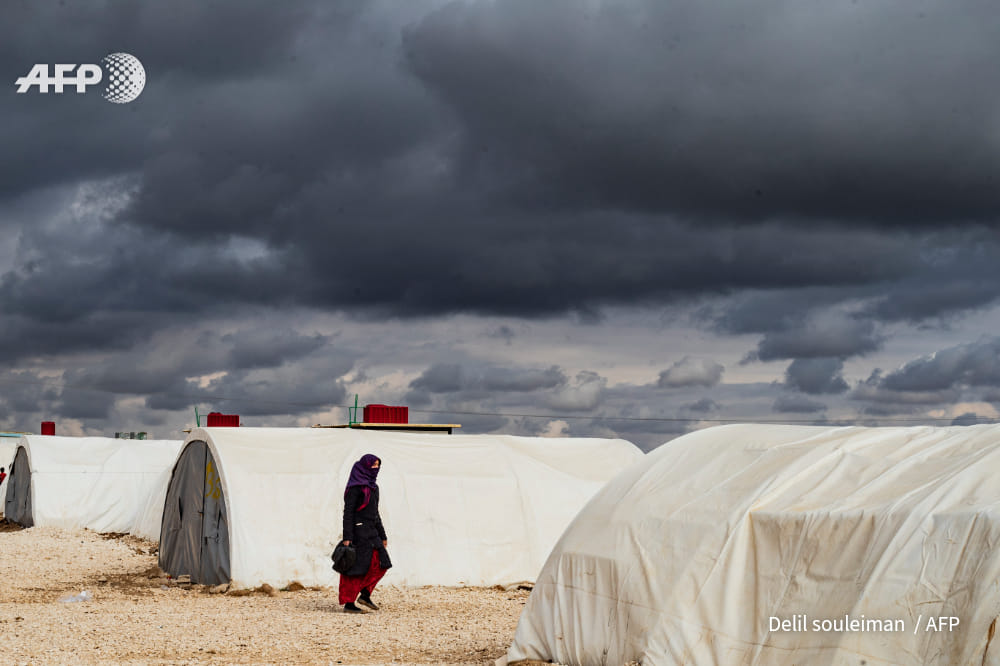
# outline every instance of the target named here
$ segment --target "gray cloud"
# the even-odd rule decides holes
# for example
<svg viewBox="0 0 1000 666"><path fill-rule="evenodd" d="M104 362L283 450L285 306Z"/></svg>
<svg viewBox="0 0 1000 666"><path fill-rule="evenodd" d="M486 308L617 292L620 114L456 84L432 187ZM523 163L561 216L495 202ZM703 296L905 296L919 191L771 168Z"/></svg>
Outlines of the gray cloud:
<svg viewBox="0 0 1000 666"><path fill-rule="evenodd" d="M848 390L848 385L842 375L843 361L836 358L806 358L793 361L788 367L785 374L786 382L789 386L809 394L818 394L841 393Z"/></svg>
<svg viewBox="0 0 1000 666"><path fill-rule="evenodd" d="M882 374L881 370L876 369L869 377L855 386L848 395L852 400L856 400L882 404L884 409L890 409L885 405L897 405L906 408L914 406L939 405L957 401L961 396L960 392L952 388L943 388L936 390L896 390L885 385L887 377Z"/></svg>
<svg viewBox="0 0 1000 666"><path fill-rule="evenodd" d="M919 392L947 390L957 385L1000 387L1000 338L983 338L975 343L966 344L944 349L933 354L910 362L900 369L885 376L882 385L888 390Z"/></svg>
<svg viewBox="0 0 1000 666"><path fill-rule="evenodd" d="M353 360L337 353L310 359L307 363L252 370L231 370L219 377L210 380L200 393L204 395L225 397L225 400L215 400L225 406L226 411L252 416L289 415L311 413L345 405L347 401L347 392L342 378L353 369Z"/></svg>
<svg viewBox="0 0 1000 666"><path fill-rule="evenodd" d="M709 359L701 359L686 356L666 370L660 372L657 384L660 388L692 387L696 386L709 387L718 384L724 371L724 366Z"/></svg>
<svg viewBox="0 0 1000 666"><path fill-rule="evenodd" d="M555 365L545 369L533 368L514 368L485 365L449 363L439 363L430 367L410 383L410 389L432 393L453 393L461 391L470 391L503 392L507 391L524 392L554 388L564 385L567 379L564 373Z"/></svg>
<svg viewBox="0 0 1000 666"><path fill-rule="evenodd" d="M764 361L784 359L835 357L842 358L869 353L878 350L884 342L884 338L877 333L873 322L846 317L821 315L794 329L769 333L764 336L752 358Z"/></svg>
<svg viewBox="0 0 1000 666"><path fill-rule="evenodd" d="M304 336L294 331L286 329L277 331L258 330L242 331L222 337L222 342L231 343L230 360L231 367L238 369L246 369L275 367L289 361L293 361L308 355L326 346L331 338L321 335Z"/></svg>
<svg viewBox="0 0 1000 666"><path fill-rule="evenodd" d="M685 405L682 408L693 412L706 413L717 411L720 407L717 403L709 398L703 398L699 400Z"/></svg>
<svg viewBox="0 0 1000 666"><path fill-rule="evenodd" d="M687 427L612 421L614 415L673 417L688 405L725 405L726 416L757 417L779 402L781 388L757 383L761 396L736 395L721 379L721 364L664 369L654 387L619 389L598 373L612 353L596 345L594 365L563 363L559 346L517 326L518 319L599 327L614 307L664 315L662 339L689 354L677 329L676 308L690 308L692 325L760 361L787 360L786 386L828 397L828 409L919 410L967 397L968 389L997 386L993 342L935 344L939 355L861 382L844 396L843 361L885 354L903 326L939 341L965 316L995 307L1000 293L996 122L997 17L975 2L919 8L903 1L801 8L789 13L784 3L672 3L632 0L586 5L571 0L472 2L230 2L108 7L43 0L10 7L0 28L0 68L11 81L37 62L88 62L118 48L137 54L150 79L140 99L119 108L91 95L0 94L0 145L25 159L0 163L0 368L12 377L43 370L66 387L11 392L0 399L10 423L41 413L76 414L87 428L134 417L133 395L168 422L209 389L268 418L329 408L346 389L346 367L374 367L368 386L380 386L378 359L368 347L340 354L330 334L283 319L266 327L230 325L286 313L347 313L357 322L400 322L400 328L450 315L505 315L471 333L505 352L477 362L458 352L470 339L431 353L414 344L404 366L428 369L408 387L387 387L422 408L479 404L479 411L541 404L605 420L574 420L570 432L630 432L647 443ZM648 359L663 359L662 346L644 329L619 339L649 348ZM191 340L191 324L208 320L233 337ZM514 419L484 418L481 427L528 428ZM675 395L661 388L704 388L701 401ZM534 348L531 362L509 360ZM768 366L730 367L730 375Z"/></svg>
<svg viewBox="0 0 1000 666"><path fill-rule="evenodd" d="M915 8L902 2L788 14L782 4L665 5L652 1L627 3L629 12L610 6L586 8L567 0L539 6L529 2L451 4L406 33L405 47L410 67L463 119L469 173L494 175L512 162L531 167L505 184L526 196L552 201L582 192L594 206L630 206L723 216L738 210L745 217L793 215L824 218L834 215L886 224L930 221L954 211L975 220L997 207L989 176L996 167L997 151L978 152L973 166L959 160L991 128L988 110L996 105L996 95L964 82L991 76L992 69L972 53L995 48L990 27L972 2L961 4L964 18L957 20L951 8ZM923 128L938 125L939 118L949 118L949 131L929 142ZM502 109L485 102L484 86L507 102ZM919 43L903 62L896 49ZM942 178L937 160L951 166ZM903 100L920 99L918 108Z"/></svg>
<svg viewBox="0 0 1000 666"><path fill-rule="evenodd" d="M594 410L602 403L605 389L607 385L607 379L592 371L580 371L570 383L549 394L546 401L548 407L557 410L564 410L572 412Z"/></svg>
<svg viewBox="0 0 1000 666"><path fill-rule="evenodd" d="M780 413L812 413L821 412L826 409L826 405L820 402L809 399L802 396L792 395L782 395L772 404L772 411Z"/></svg>

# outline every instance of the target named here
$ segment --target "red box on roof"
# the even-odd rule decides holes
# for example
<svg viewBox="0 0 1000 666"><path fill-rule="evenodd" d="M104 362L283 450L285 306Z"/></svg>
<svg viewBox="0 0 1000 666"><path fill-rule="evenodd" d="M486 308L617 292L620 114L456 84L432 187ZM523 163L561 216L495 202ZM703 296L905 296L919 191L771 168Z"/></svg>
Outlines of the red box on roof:
<svg viewBox="0 0 1000 666"><path fill-rule="evenodd" d="M217 412L212 412L207 415L206 424L207 427L240 427L240 416L237 414L224 414Z"/></svg>
<svg viewBox="0 0 1000 666"><path fill-rule="evenodd" d="M51 421L43 421L41 423L40 434L44 435L55 436L55 422Z"/></svg>
<svg viewBox="0 0 1000 666"><path fill-rule="evenodd" d="M381 404L369 404L364 407L363 414L363 421L366 423L383 423L404 424L408 423L408 406L392 406Z"/></svg>

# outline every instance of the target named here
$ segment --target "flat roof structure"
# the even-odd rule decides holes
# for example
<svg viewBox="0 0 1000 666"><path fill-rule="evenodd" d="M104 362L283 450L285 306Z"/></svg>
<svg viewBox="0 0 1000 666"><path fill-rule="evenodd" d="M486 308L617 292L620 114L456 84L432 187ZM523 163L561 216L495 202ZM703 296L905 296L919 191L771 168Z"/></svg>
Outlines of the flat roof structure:
<svg viewBox="0 0 1000 666"><path fill-rule="evenodd" d="M442 432L448 434L452 434L453 429L461 428L461 424L424 424L402 423L363 423L329 425L315 424L312 428L349 428L367 430L381 430L401 432Z"/></svg>

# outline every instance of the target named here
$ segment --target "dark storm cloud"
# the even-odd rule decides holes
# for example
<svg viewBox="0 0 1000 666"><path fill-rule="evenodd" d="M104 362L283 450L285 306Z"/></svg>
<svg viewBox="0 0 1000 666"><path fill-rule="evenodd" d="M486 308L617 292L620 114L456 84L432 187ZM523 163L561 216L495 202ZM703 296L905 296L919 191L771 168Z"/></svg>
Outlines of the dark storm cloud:
<svg viewBox="0 0 1000 666"><path fill-rule="evenodd" d="M420 376L410 382L410 388L417 390L421 390L431 393L452 393L461 390L463 377L461 365L456 363L438 363L425 370Z"/></svg>
<svg viewBox="0 0 1000 666"><path fill-rule="evenodd" d="M44 377L32 372L10 372L0 375L3 402L19 414L45 412L50 416L88 420L106 419L123 397L143 397L147 410L188 410L194 406L208 404L223 408L235 405L248 414L302 414L345 402L342 378L355 364L350 352L327 349L326 343L332 336L304 335L290 328L239 329L225 334L193 328L185 334L176 332L137 345L134 349L121 351L95 365L66 369L57 377ZM156 425L156 414L143 415L140 427ZM198 378L208 375L219 375L206 384ZM279 360L267 348L271 346L282 352Z"/></svg>
<svg viewBox="0 0 1000 666"><path fill-rule="evenodd" d="M157 317L135 313L95 312L66 323L36 321L26 317L5 313L0 331L0 361L8 362L57 353L68 353L93 350L113 351L129 349L163 323Z"/></svg>
<svg viewBox="0 0 1000 666"><path fill-rule="evenodd" d="M32 413L46 410L59 399L59 391L50 381L36 372L30 371L2 371L0 375L0 400L8 409L12 413Z"/></svg>
<svg viewBox="0 0 1000 666"><path fill-rule="evenodd" d="M156 390L145 398L144 405L150 410L158 410L169 411L186 410L210 400L209 395L198 382L188 380L181 376L171 378L158 386Z"/></svg>
<svg viewBox="0 0 1000 666"><path fill-rule="evenodd" d="M813 359L827 357L845 358L874 351L882 347L883 339L876 331L873 322L846 317L830 317L807 323L800 328L768 333L759 344L753 357L763 361L794 358L808 358Z"/></svg>
<svg viewBox="0 0 1000 666"><path fill-rule="evenodd" d="M563 386L567 380L565 375L556 365L545 369L535 368L517 368L467 363L437 363L428 368L418 377L410 382L410 389L432 393L479 392L526 392Z"/></svg>
<svg viewBox="0 0 1000 666"><path fill-rule="evenodd" d="M16 419L17 429L37 431L38 421L62 418L85 419L105 419L116 402L116 396L97 389L84 389L68 386L58 378L29 371L0 372L0 410Z"/></svg>
<svg viewBox="0 0 1000 666"><path fill-rule="evenodd" d="M1000 386L1000 338L983 338L977 342L944 349L933 354L910 362L900 369L885 376L881 383L883 388L894 391L922 392L947 390L957 386L994 387Z"/></svg>
<svg viewBox="0 0 1000 666"><path fill-rule="evenodd" d="M222 342L233 345L229 354L229 366L238 369L249 369L275 367L289 361L293 361L308 355L327 345L330 340L329 336L319 335L305 336L288 329L275 331L255 329L223 336Z"/></svg>
<svg viewBox="0 0 1000 666"><path fill-rule="evenodd" d="M956 269L969 257L930 256L924 236L862 229L857 225L924 221L946 213L950 222L980 219L996 195L982 187L997 152L982 140L992 88L957 85L942 73L976 64L965 49L926 62L920 78L884 45L929 31L923 46L947 43L961 32L963 44L993 45L985 25L953 12L930 12L917 22L907 5L839 8L787 17L774 2L749 10L737 3L665 5L638 0L587 10L572 2L507 2L394 7L377 3L265 3L135 7L118 11L43 3L20 6L0 51L0 61L17 72L40 55L80 61L84 52L131 48L146 62L150 84L126 111L87 96L5 95L3 141L16 154L46 155L45 165L21 164L2 181L19 194L47 185L130 174L127 202L94 239L113 241L88 251L85 265L58 257L61 229L35 235L53 261L5 276L0 307L31 318L70 318L96 311L203 309L210 303L283 303L408 315L463 311L538 316L571 311L595 319L604 304L669 302L750 289L793 292L768 308L723 312L717 326L728 331L778 332L761 342L760 359L858 354L878 346L863 330L845 345L799 348L788 338L809 299L793 300L796 290L823 291L826 303L872 298L871 318L924 317L986 305L997 277L977 282ZM941 292L921 309L918 297L932 267ZM928 119L956 109L961 120L924 132ZM979 149L952 170L947 160L968 144ZM254 257L233 255L233 241L256 243ZM964 251L971 239L954 236L934 239ZM946 86L952 95L918 96L932 84ZM55 299L71 283L79 286L79 299ZM933 164L934 187L922 186Z"/></svg>
<svg viewBox="0 0 1000 666"><path fill-rule="evenodd" d="M516 336L516 334L512 328L506 325L502 325L488 331L487 336L491 338L500 339L504 340L505 344L509 346Z"/></svg>
<svg viewBox="0 0 1000 666"><path fill-rule="evenodd" d="M796 395L782 395L772 404L772 411L780 413L812 413L821 412L826 409L826 405L820 402Z"/></svg>
<svg viewBox="0 0 1000 666"><path fill-rule="evenodd" d="M710 387L718 384L722 377L724 370L724 366L710 359L699 359L686 356L666 370L660 372L657 383L658 388L700 387Z"/></svg>
<svg viewBox="0 0 1000 666"><path fill-rule="evenodd" d="M505 186L548 201L585 196L592 204L712 214L838 216L896 223L988 215L996 211L997 143L991 140L997 92L976 82L993 80L996 18L976 2L934 7L906 3L809 5L788 13L786 3L663 3L652 0L587 7L572 1L539 3L523 1L450 4L405 34L409 66L457 112L467 131L468 172L493 176L512 163L530 165L518 178L510 174Z"/></svg>
<svg viewBox="0 0 1000 666"><path fill-rule="evenodd" d="M914 406L929 406L940 405L955 402L960 399L961 395L960 391L952 387L940 387L928 390L918 390L914 388L902 389L894 389L886 386L887 376L883 375L881 370L877 369L866 379L859 382L851 391L848 397L853 400L879 404L884 409L891 409L893 405L902 407L903 412ZM874 409L874 405L868 408L869 413L878 413L869 410Z"/></svg>
<svg viewBox="0 0 1000 666"><path fill-rule="evenodd" d="M236 265L190 277L232 302L284 299L324 307L373 306L404 313L468 310L530 314L589 309L606 302L662 300L707 290L835 284L857 286L922 269L909 240L889 253L884 246L900 239L836 232L838 219L912 219L955 201L948 218L967 218L995 195L982 193L974 163L944 169L939 151L981 138L982 124L955 123L919 141L906 140L943 104L976 114L993 98L980 86L895 109L896 96L872 91L917 92L927 85L885 51L884 37L935 26L931 43L939 45L959 31L970 42L990 34L981 23L935 12L916 23L906 5L835 10L833 25L804 13L792 22L774 5L668 6L638 1L587 12L569 2L450 4L437 12L303 3L192 6L191 10L148 7L102 13L99 21L84 21L85 9L42 4L22 9L3 53L4 63L27 58L39 48L63 57L113 41L147 58L151 84L126 118L101 100L86 115L89 131L61 122L66 138L10 123L11 140L36 142L19 152L75 156L63 175L58 163L18 189L127 171L138 173L135 197L119 219L147 235L159 232L218 242L237 233L283 250L300 275L291 280L261 273L227 280ZM4 99L12 118L56 114L79 119L80 101L55 105L35 95ZM764 217L788 220L765 231L733 228L717 239L684 227L688 220L743 224ZM363 246L375 237L390 266L373 264L363 252L330 259L330 247ZM168 275L154 304L187 291L181 275ZM962 50L924 70L926 76L969 64ZM828 229L796 235L799 219L813 217ZM843 107L852 94L877 103L873 108ZM935 187L917 186L929 164L934 164ZM954 302L983 303L960 286ZM992 165L993 152L978 150L977 159ZM842 31L836 50L825 39ZM845 43L859 60L844 61ZM89 163L91 155L123 153Z"/></svg>
<svg viewBox="0 0 1000 666"><path fill-rule="evenodd" d="M61 399L55 409L56 413L61 417L84 420L93 419L104 419L108 417L112 408L116 401L116 396L97 391L81 390L62 390Z"/></svg>
<svg viewBox="0 0 1000 666"><path fill-rule="evenodd" d="M250 416L284 416L310 413L347 405L347 393L343 379L354 367L353 361L346 354L318 354L301 363L285 364L277 368L261 368L249 370L230 370L191 391L195 395L215 397L213 402L228 411ZM205 402L205 398L193 402Z"/></svg>
<svg viewBox="0 0 1000 666"><path fill-rule="evenodd" d="M842 375L843 361L837 358L808 358L794 360L788 367L785 374L786 382L789 386L809 394L820 394L841 393L847 391L849 387Z"/></svg>
<svg viewBox="0 0 1000 666"><path fill-rule="evenodd" d="M624 0L587 5L570 0L473 2L199 2L92 5L51 1L11 4L0 23L0 67L9 82L0 99L0 144L12 159L0 161L0 237L14 249L0 257L0 361L11 366L99 351L132 360L156 334L182 331L192 321L298 306L368 318L425 317L457 312L542 318L571 313L583 324L599 322L607 305L645 308L712 303L698 321L719 334L762 335L749 359L848 359L881 350L889 323L950 319L995 303L1000 286L994 225L1000 205L995 67L1000 16L970 0L933 8L895 0L881 4L761 3ZM282 335L278 326L213 345L214 391L233 392L248 405L290 392L308 408L330 406L343 390L339 360L314 390L298 389L286 374L333 348L328 338L305 330ZM492 398L527 392L547 406L577 413L626 407L598 373L462 362L458 371L429 359L432 367L410 387L415 407L455 397ZM147 66L148 84L141 97L127 106L109 105L96 94L15 94L12 81L36 62L92 62L113 49L134 52ZM188 361L172 355L178 369L140 364L146 376L127 376L128 362L105 359L67 374L67 381L145 395L150 408L187 409L189 393L206 391ZM935 374L950 389L922 391L926 400L959 394L955 386L991 384L974 370L896 372L849 394L869 406L915 404L911 389ZM804 390L840 388L839 373L823 378L801 365L787 379ZM725 385L711 371L700 380L720 406ZM76 414L99 413L102 405L82 399L62 401ZM505 325L486 333L510 346L517 328ZM672 367L659 378L667 388L689 386Z"/></svg>
<svg viewBox="0 0 1000 666"><path fill-rule="evenodd" d="M304 22L322 13L297 3L241 2L238 7L218 2L184 1L167 5L157 3L141 4L80 3L45 0L31 3L10 3L4 7L4 19L0 26L0 60L6 80L25 75L34 63L97 63L108 52L125 51L138 55L147 72L147 91L128 107L114 108L95 94L85 96L48 94L31 100L27 95L14 96L12 86L3 94L4 122L0 132L6 154L36 156L32 161L3 161L0 165L0 194L78 178L112 174L137 168L152 147L153 129L163 126L163 117L148 108L165 102L203 104L201 85L245 77L256 77L285 63Z"/></svg>
<svg viewBox="0 0 1000 666"><path fill-rule="evenodd" d="M694 412L706 413L718 410L719 406L717 403L709 398L703 398L699 400L685 405L682 408Z"/></svg>

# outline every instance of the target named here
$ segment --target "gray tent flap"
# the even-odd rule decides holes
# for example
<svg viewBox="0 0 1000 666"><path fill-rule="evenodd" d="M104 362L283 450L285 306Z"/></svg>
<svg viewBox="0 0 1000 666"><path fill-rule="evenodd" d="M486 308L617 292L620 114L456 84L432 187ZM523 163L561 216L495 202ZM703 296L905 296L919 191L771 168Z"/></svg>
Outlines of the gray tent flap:
<svg viewBox="0 0 1000 666"><path fill-rule="evenodd" d="M159 565L162 570L174 576L189 575L194 582L200 573L200 560L203 502L205 483L205 469L207 446L202 440L189 443L178 459L166 494L161 529L159 556Z"/></svg>
<svg viewBox="0 0 1000 666"><path fill-rule="evenodd" d="M19 446L10 470L10 477L7 481L7 485L4 509L4 516L7 520L20 524L25 527L33 527L33 515L31 499L31 471L25 447Z"/></svg>
<svg viewBox="0 0 1000 666"><path fill-rule="evenodd" d="M226 504L218 471L213 455L208 451L205 469L205 485L202 537L201 564L199 583L215 585L230 581L230 560Z"/></svg>
<svg viewBox="0 0 1000 666"><path fill-rule="evenodd" d="M159 565L162 570L174 576L188 575L193 583L214 585L230 581L230 558L227 511L216 462L204 441L193 441L188 444L178 459L166 494L161 531Z"/></svg>

